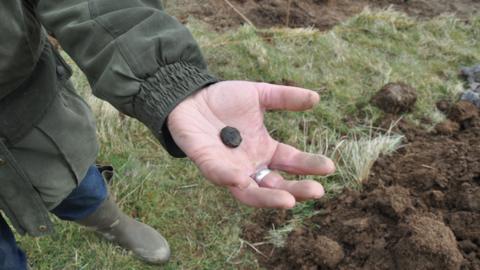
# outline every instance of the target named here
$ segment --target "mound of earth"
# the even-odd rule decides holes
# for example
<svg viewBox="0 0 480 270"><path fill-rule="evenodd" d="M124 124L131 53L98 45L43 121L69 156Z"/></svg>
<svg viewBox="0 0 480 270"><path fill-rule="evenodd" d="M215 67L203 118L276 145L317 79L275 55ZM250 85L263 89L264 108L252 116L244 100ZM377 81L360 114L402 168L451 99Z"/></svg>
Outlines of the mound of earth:
<svg viewBox="0 0 480 270"><path fill-rule="evenodd" d="M365 7L384 8L391 6L395 9L420 18L428 18L445 13L455 13L461 18L465 18L471 14L480 10L480 2L476 0L438 0L434 1L424 0L300 0L203 0L197 1L177 0L177 8L172 11L181 21L185 22L189 16L202 20L213 26L217 30L223 30L236 27L246 22L242 15L258 27L284 26L295 27L305 27L312 26L322 30L327 29L362 11Z"/></svg>
<svg viewBox="0 0 480 270"><path fill-rule="evenodd" d="M380 158L375 164L361 191L345 190L334 199L321 201L316 204L319 214L307 219L302 227L295 230L288 235L284 247L275 247L271 245L262 245L258 247L265 256L258 256L259 261L268 269L451 269L480 270L480 119L477 112L471 113L472 106L467 106L463 102L453 106L449 122L456 122L456 127L449 134L420 132L410 138L406 145L394 154ZM253 221L245 226L243 237L252 243L263 242L271 227L279 228L289 219L289 212L268 210L261 210L254 214Z"/></svg>
<svg viewBox="0 0 480 270"><path fill-rule="evenodd" d="M389 83L382 87L373 97L371 101L373 104L381 109L385 112L395 114L407 112L411 111L417 99L417 93L416 89L406 84L401 82L395 83Z"/></svg>

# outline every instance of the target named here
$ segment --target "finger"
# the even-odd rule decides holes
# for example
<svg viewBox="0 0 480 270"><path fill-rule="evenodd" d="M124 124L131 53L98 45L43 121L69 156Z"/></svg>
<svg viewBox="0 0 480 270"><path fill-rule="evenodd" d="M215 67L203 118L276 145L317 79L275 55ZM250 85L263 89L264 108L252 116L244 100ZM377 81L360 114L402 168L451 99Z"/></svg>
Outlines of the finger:
<svg viewBox="0 0 480 270"><path fill-rule="evenodd" d="M250 185L252 179L245 173L245 170L238 168L233 164L224 159L219 158L207 159L203 158L200 160L194 160L205 177L215 184L222 186L226 186L237 187L243 189Z"/></svg>
<svg viewBox="0 0 480 270"><path fill-rule="evenodd" d="M286 191L282 190L259 187L254 183L253 183L244 189L234 188L236 187L229 187L230 191L235 198L242 203L251 206L259 208L270 208L287 209L295 207L295 198L291 194Z"/></svg>
<svg viewBox="0 0 480 270"><path fill-rule="evenodd" d="M263 180L258 184L262 187L285 190L294 196L297 201L302 201L312 199L317 199L321 198L324 194L324 190L322 185L315 181L310 180L296 181L286 181L281 175L276 172L272 172L263 178Z"/></svg>
<svg viewBox="0 0 480 270"><path fill-rule="evenodd" d="M335 166L332 160L322 155L303 152L287 144L279 143L272 158L269 166L270 168L279 170L294 174L307 175L327 175L333 173L335 170Z"/></svg>
<svg viewBox="0 0 480 270"><path fill-rule="evenodd" d="M269 84L259 84L258 91L259 89L260 104L268 110L275 109L283 109L293 111L301 111L309 109L319 102L320 98L318 94L314 91L296 87L285 86Z"/></svg>

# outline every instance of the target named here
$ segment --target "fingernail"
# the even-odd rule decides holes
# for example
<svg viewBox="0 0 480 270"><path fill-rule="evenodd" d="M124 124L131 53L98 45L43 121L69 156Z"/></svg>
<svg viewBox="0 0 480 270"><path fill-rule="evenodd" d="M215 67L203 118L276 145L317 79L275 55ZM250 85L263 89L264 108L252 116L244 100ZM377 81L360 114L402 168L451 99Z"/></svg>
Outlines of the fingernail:
<svg viewBox="0 0 480 270"><path fill-rule="evenodd" d="M322 155L316 154L311 154L305 161L305 163L308 167L316 169L318 174L323 175L329 175L335 172L335 165L332 160Z"/></svg>
<svg viewBox="0 0 480 270"><path fill-rule="evenodd" d="M311 97L312 102L314 105L318 103L320 100L320 95L318 93L314 92L312 94L312 99Z"/></svg>
<svg viewBox="0 0 480 270"><path fill-rule="evenodd" d="M326 172L324 172L328 175L332 174L336 171L336 167L334 163L331 159L324 157L325 161L325 166L324 164Z"/></svg>
<svg viewBox="0 0 480 270"><path fill-rule="evenodd" d="M294 208L296 204L296 200L292 197L292 199L288 201L285 201L285 203L282 208L285 209L289 209Z"/></svg>
<svg viewBox="0 0 480 270"><path fill-rule="evenodd" d="M323 197L325 194L324 190L322 188L322 192L321 192L315 196L315 199L319 199Z"/></svg>

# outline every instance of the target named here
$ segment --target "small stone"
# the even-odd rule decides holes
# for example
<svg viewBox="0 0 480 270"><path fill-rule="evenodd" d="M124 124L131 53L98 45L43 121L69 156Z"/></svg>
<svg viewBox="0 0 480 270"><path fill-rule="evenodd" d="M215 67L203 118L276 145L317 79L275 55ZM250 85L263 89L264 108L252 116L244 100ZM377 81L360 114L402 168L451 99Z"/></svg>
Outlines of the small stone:
<svg viewBox="0 0 480 270"><path fill-rule="evenodd" d="M480 83L480 65L474 65L476 66L469 67L465 67L461 69L461 75L462 75L466 78L469 83L473 83L475 82Z"/></svg>
<svg viewBox="0 0 480 270"><path fill-rule="evenodd" d="M472 103L478 107L480 108L480 93L475 92L471 90L467 90L462 94L461 99L462 100L468 101Z"/></svg>
<svg viewBox="0 0 480 270"><path fill-rule="evenodd" d="M229 147L234 148L238 147L241 143L242 142L242 138L239 131L236 128L227 126L220 131L220 137L222 141L225 145Z"/></svg>

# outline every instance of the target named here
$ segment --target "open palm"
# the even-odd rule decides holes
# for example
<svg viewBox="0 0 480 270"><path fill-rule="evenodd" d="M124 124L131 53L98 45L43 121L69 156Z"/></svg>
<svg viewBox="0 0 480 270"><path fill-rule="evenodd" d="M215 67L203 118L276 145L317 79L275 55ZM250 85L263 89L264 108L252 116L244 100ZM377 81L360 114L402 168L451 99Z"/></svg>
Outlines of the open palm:
<svg viewBox="0 0 480 270"><path fill-rule="evenodd" d="M299 111L311 108L319 101L319 96L315 92L300 88L242 81L225 81L207 87L184 100L169 114L168 127L176 143L199 168L203 175L215 184L226 186L237 199L245 204L257 207L280 208L292 208L297 201L321 197L324 193L322 186L318 182L309 180L299 181L286 181L276 172L269 173L258 185L250 176L260 169L266 167L295 174L315 174L324 175L333 172L335 168L331 160L321 155L308 154L274 140L269 134L264 125L263 118L265 110L280 109ZM222 143L219 136L220 130L226 126L236 127L240 132L243 140L238 148L229 148Z"/></svg>

